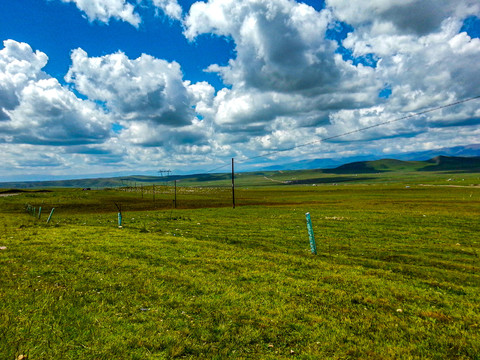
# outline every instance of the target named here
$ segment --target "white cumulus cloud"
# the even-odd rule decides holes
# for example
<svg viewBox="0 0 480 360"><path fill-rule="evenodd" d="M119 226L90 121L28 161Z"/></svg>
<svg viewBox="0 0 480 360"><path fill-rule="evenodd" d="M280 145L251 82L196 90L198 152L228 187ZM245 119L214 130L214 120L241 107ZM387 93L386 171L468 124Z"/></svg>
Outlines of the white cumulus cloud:
<svg viewBox="0 0 480 360"><path fill-rule="evenodd" d="M292 138L283 135L295 128L313 128L329 123L328 112L348 107L372 106L383 83L377 80L373 69L362 65L356 66L344 61L340 55L335 53L339 44L326 38L326 32L333 20L330 11L318 11L307 5L291 0L244 0L230 1L211 0L193 4L185 20L185 36L191 40L203 34L211 33L232 38L235 44L236 58L230 60L228 66L211 65L207 71L220 73L225 83L232 85L218 92L207 115L213 117L220 141L226 143L248 143L248 148L255 146L262 148L269 143L273 148L291 146ZM298 136L298 143L306 139Z"/></svg>
<svg viewBox="0 0 480 360"><path fill-rule="evenodd" d="M380 0L360 1L338 0L327 0L326 5L331 9L338 20L345 22L357 28L368 27L378 34L383 33L407 33L422 36L439 30L443 21L450 17L460 18L464 18L472 14L477 14L480 10L480 3L476 0Z"/></svg>
<svg viewBox="0 0 480 360"><path fill-rule="evenodd" d="M4 47L0 52L0 109L3 111L0 114L0 120L5 114L5 110L11 110L19 105L19 94L24 87L30 82L40 80L48 76L40 70L47 64L48 60L47 55L39 51L33 52L30 46L25 43L20 43L13 40L4 40Z"/></svg>
<svg viewBox="0 0 480 360"><path fill-rule="evenodd" d="M1 111L0 122L0 141L10 143L62 145L102 142L109 136L110 128L110 118L92 102L80 99L72 92L61 85L58 81L42 71L48 60L47 56L38 50L34 52L28 44L7 39L4 43L4 49L0 50L0 107Z"/></svg>
<svg viewBox="0 0 480 360"><path fill-rule="evenodd" d="M178 4L177 0L153 0L153 4L157 7L159 8L169 17L176 20L181 20L182 18L182 9L180 5Z"/></svg>
<svg viewBox="0 0 480 360"><path fill-rule="evenodd" d="M106 107L120 119L127 121L148 121L153 123L177 127L190 124L195 115L190 103L190 99L179 64L175 62L169 62L143 54L139 58L132 60L121 52L100 57L90 57L83 49L77 49L72 52L72 64L65 78L67 82L72 82L78 91L85 95L90 99L106 102Z"/></svg>
<svg viewBox="0 0 480 360"><path fill-rule="evenodd" d="M108 23L111 18L127 22L136 27L140 24L141 20L140 16L135 11L135 7L130 3L125 0L61 0L62 2L69 3L74 3L78 9L84 12L89 20L90 21L98 21Z"/></svg>
<svg viewBox="0 0 480 360"><path fill-rule="evenodd" d="M224 81L237 87L242 86L281 92L304 91L315 89L321 91L334 86L340 75L334 60L335 43L324 39L329 20L328 12L316 12L312 7L289 0L236 0L212 0L206 3L198 2L193 4L185 21L187 38L192 39L202 34L209 33L232 37L236 46L237 58L231 60L228 67L213 65L208 70L221 73Z"/></svg>

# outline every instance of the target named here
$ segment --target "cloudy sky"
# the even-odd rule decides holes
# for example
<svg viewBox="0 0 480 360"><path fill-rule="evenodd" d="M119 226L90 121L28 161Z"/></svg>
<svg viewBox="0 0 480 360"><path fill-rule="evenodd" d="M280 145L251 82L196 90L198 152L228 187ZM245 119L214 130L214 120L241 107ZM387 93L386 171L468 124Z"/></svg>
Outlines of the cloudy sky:
<svg viewBox="0 0 480 360"><path fill-rule="evenodd" d="M175 173L207 171L225 164L234 156L239 171L307 159L322 158L338 159L362 155L387 157L391 154L480 143L480 99L328 141L315 141L480 95L480 2L476 0L380 0L362 1L340 0L208 0L202 3L191 0L1 0L0 5L0 141L0 151L3 155L0 180L20 180L118 173L131 174L170 169ZM262 157L257 156L311 142L316 143Z"/></svg>

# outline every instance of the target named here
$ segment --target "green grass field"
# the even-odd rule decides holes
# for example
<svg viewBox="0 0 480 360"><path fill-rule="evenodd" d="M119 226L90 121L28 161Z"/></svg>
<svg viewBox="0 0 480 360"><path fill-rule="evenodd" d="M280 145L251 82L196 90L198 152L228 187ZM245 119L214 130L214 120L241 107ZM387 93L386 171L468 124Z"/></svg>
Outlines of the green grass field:
<svg viewBox="0 0 480 360"><path fill-rule="evenodd" d="M286 185L263 178L262 187L239 178L235 210L231 208L230 189L214 187L179 187L176 210L172 207L172 188L158 188L155 197L145 189L130 192L117 190L86 191L60 189L49 192L26 192L0 199L0 359L17 359L21 354L33 359L421 359L480 359L480 193L478 173L468 174L413 174L405 179L386 173L381 181L361 181L326 185L307 177L300 179L313 185ZM310 254L305 218L306 211L311 213L319 255ZM42 208L42 219L38 219L25 212L25 204ZM123 228L118 228L115 203L123 205ZM52 206L56 209L49 225L45 221ZM282 181L283 172L273 180Z"/></svg>

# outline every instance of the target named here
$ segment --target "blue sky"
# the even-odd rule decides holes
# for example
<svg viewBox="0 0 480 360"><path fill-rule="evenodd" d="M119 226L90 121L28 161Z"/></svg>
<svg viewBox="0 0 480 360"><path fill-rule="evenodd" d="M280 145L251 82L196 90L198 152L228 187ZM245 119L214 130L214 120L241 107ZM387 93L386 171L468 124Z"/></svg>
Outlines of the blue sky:
<svg viewBox="0 0 480 360"><path fill-rule="evenodd" d="M5 0L0 3L0 147L6 158L0 180L20 180L112 174L154 173L158 168L170 168L176 173L207 171L236 157L240 171L313 158L341 159L358 156L387 157L392 154L479 143L480 129L479 100L356 134L258 158L257 156L311 142L478 95L480 90L480 3L475 0L376 0L371 2L270 0L209 0L204 2L173 0Z"/></svg>

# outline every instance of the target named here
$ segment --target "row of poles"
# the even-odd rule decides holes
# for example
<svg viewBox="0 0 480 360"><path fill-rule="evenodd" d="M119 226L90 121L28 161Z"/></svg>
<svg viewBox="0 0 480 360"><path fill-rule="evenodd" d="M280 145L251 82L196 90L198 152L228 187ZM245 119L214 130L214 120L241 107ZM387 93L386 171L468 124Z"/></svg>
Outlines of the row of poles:
<svg viewBox="0 0 480 360"><path fill-rule="evenodd" d="M26 212L36 218L41 219L42 207L39 207L38 212L37 212L36 208L29 204L26 204L25 207ZM52 208L52 209L49 216L47 220L47 224L49 223L53 215L55 208Z"/></svg>
<svg viewBox="0 0 480 360"><path fill-rule="evenodd" d="M234 158L232 158L232 177L231 175L232 181L232 198L233 208L235 208L235 193L234 172ZM117 208L118 212L118 227L122 229L122 211L121 204L114 203ZM174 197L173 204L174 202L174 207L177 208L177 180L174 180ZM153 201L155 205L155 186L153 183L152 188ZM143 199L143 185L141 188L142 196ZM135 183L135 187L136 189L136 185Z"/></svg>
<svg viewBox="0 0 480 360"><path fill-rule="evenodd" d="M234 158L232 158L231 163L231 176L232 196L232 207L235 208L235 186L234 165ZM173 203L174 201L174 207L177 208L177 180L174 180L174 198ZM155 204L155 186L153 183L152 187L152 191L153 201ZM141 187L142 199L143 197L143 186L141 186ZM135 184L135 190L137 187L135 182ZM134 187L129 187L132 188Z"/></svg>
<svg viewBox="0 0 480 360"><path fill-rule="evenodd" d="M174 180L174 200L173 198L174 207L177 208L177 180ZM154 204L155 204L156 196L155 198L156 193L156 189L155 184L152 184L152 195ZM146 186L140 185L140 189L142 197L143 199L145 190L145 187L148 194L148 187ZM128 191L128 189L135 189L135 191L137 191L137 187L136 182L134 186L132 186L124 187L123 189L124 191Z"/></svg>

